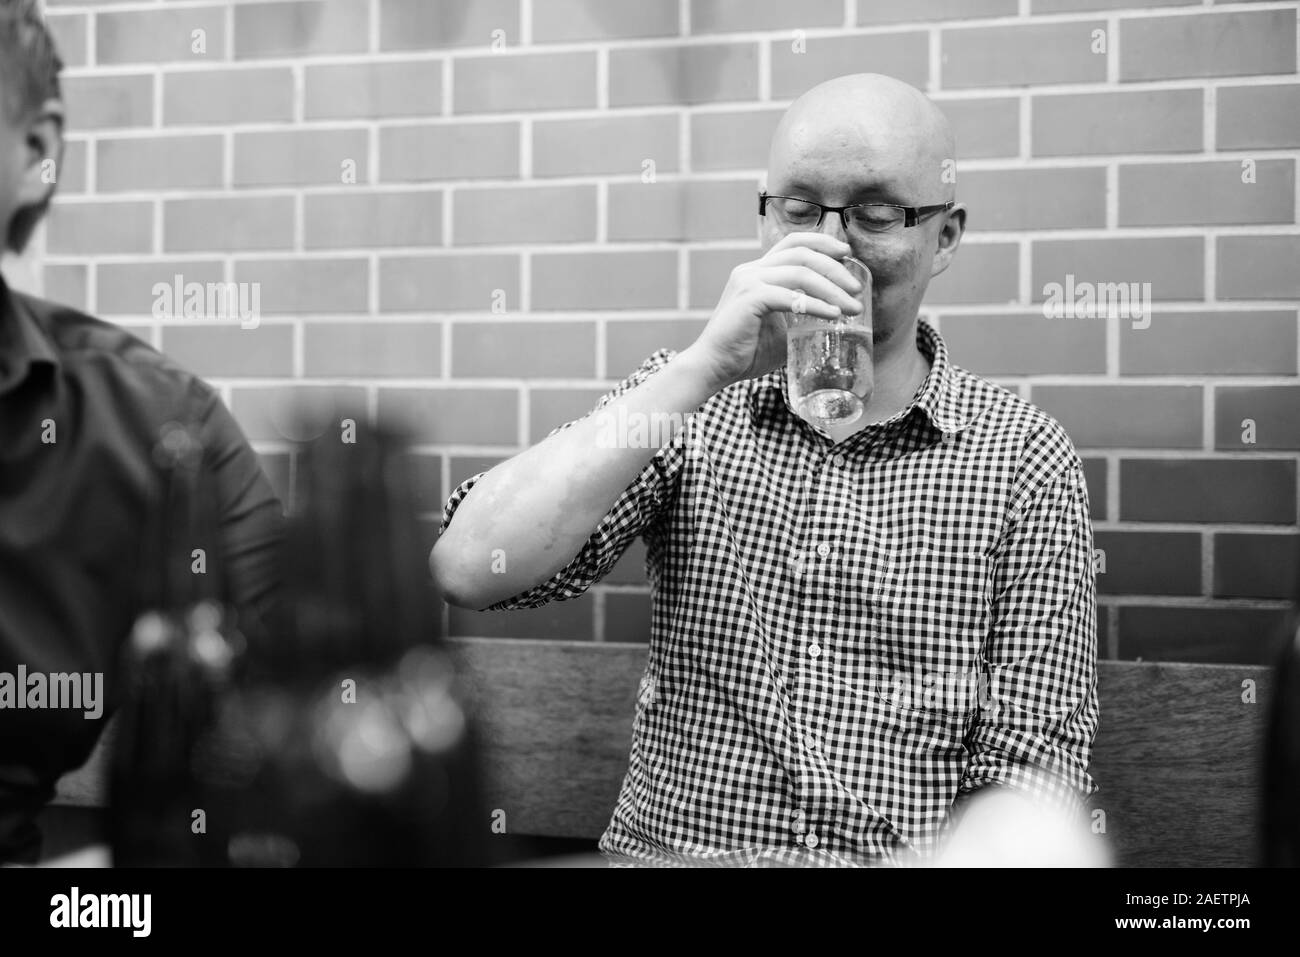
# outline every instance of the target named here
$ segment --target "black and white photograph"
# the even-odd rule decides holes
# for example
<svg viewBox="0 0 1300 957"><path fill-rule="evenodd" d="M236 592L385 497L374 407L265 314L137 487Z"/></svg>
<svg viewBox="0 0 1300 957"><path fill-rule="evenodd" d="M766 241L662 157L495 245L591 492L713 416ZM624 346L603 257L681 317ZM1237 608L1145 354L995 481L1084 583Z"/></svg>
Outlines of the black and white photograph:
<svg viewBox="0 0 1300 957"><path fill-rule="evenodd" d="M381 870L458 869L475 888L596 886L626 907L633 892L686 892L675 875L654 889L590 872L751 868L867 871L781 887L899 893L898 919L933 920L934 901L986 885L1076 910L1080 940L1174 930L1230 947L1287 926L1269 874L1300 863L1300 3L1276 0L0 0L0 899L0 923L45 939L201 941L198 894L229 900L228 931L314 888L376 896L431 883ZM329 897L311 933L331 940Z"/></svg>

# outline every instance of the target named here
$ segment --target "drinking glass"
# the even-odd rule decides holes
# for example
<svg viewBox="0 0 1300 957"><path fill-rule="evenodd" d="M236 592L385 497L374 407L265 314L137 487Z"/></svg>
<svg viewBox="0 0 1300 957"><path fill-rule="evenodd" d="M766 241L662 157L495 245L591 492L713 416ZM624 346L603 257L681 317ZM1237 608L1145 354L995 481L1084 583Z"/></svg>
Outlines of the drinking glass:
<svg viewBox="0 0 1300 957"><path fill-rule="evenodd" d="M785 314L787 329L787 384L790 403L803 418L822 426L847 424L860 416L873 390L872 275L864 263L850 256L841 261L863 285L858 298L863 307L862 313L829 319L798 311Z"/></svg>

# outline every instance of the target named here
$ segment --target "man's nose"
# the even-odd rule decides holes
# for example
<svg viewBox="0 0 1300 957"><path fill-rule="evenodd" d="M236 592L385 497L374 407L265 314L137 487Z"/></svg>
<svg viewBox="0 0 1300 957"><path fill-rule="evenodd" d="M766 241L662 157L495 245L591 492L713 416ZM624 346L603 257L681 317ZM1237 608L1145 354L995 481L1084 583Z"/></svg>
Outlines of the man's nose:
<svg viewBox="0 0 1300 957"><path fill-rule="evenodd" d="M829 211L824 214L820 231L827 235L844 242L848 242L848 237L843 225L842 219L839 213Z"/></svg>

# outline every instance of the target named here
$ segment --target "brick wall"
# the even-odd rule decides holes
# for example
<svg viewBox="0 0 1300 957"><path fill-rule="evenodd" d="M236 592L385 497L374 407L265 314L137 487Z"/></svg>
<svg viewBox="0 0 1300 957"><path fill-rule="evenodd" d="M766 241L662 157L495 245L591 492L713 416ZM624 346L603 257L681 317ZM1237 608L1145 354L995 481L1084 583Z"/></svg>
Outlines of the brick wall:
<svg viewBox="0 0 1300 957"><path fill-rule="evenodd" d="M971 206L970 232L952 270L934 283L926 305L959 362L1015 390L1062 420L1085 458L1099 548L1100 646L1106 657L1255 662L1277 637L1297 581L1298 362L1300 89L1296 3L1087 0L296 0L284 2L47 2L64 57L71 133L59 200L38 253L46 294L122 323L219 385L286 498L293 482L283 414L294 394L373 416L421 416L419 457L431 518L451 486L574 417L653 348L687 344L710 312L730 267L756 254L753 198L776 117L792 98L825 77L868 69L891 73L930 92L953 120L959 140L959 197ZM578 601L508 616L448 612L452 633L644 641L649 599L636 547L605 584ZM153 284L184 280L260 282L262 322L254 329L196 319L155 320ZM1155 305L1149 329L1122 318L1045 320L1044 286L1070 276L1083 283L1150 282Z"/></svg>

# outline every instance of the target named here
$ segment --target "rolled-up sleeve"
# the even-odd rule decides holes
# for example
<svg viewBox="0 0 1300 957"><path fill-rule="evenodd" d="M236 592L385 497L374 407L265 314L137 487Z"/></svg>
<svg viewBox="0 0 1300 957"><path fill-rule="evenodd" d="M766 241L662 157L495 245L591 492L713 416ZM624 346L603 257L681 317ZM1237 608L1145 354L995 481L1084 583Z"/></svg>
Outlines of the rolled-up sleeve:
<svg viewBox="0 0 1300 957"><path fill-rule="evenodd" d="M638 476L629 484L594 530L573 560L551 578L523 592L492 605L487 610L501 610L539 607L549 602L576 598L607 575L630 546L661 514L674 489L683 461L682 438L680 434L656 453ZM662 348L645 360L638 369L601 398L587 415L551 430L553 435L600 411L613 400L636 387L665 366L676 353ZM465 499L486 472L481 472L459 484L444 506L440 531L444 531Z"/></svg>
<svg viewBox="0 0 1300 957"><path fill-rule="evenodd" d="M1069 813L1077 812L1097 787L1088 771L1099 715L1096 687L1096 612L1093 542L1087 490L1080 461L1062 430L1054 424L1027 458L1025 490L1013 506L994 574L993 625L982 656L987 680L978 715L966 741L970 759L959 788L964 794L991 785L1011 787Z"/></svg>

